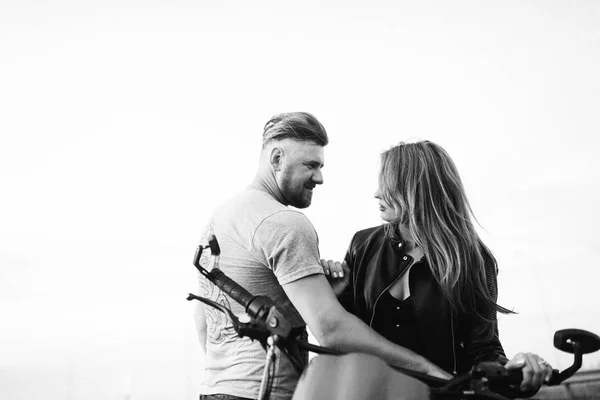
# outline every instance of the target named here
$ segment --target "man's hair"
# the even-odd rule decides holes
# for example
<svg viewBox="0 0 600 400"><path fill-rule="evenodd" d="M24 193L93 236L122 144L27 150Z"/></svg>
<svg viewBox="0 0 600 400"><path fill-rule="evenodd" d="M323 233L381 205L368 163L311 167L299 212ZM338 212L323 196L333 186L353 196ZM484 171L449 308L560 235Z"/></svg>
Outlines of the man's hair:
<svg viewBox="0 0 600 400"><path fill-rule="evenodd" d="M281 140L289 139L301 142L309 142L321 146L326 146L328 143L328 137L325 129L321 123L311 114L304 112L294 112L290 113L283 113L273 116L265 125L263 135L262 148L264 149L269 142Z"/></svg>

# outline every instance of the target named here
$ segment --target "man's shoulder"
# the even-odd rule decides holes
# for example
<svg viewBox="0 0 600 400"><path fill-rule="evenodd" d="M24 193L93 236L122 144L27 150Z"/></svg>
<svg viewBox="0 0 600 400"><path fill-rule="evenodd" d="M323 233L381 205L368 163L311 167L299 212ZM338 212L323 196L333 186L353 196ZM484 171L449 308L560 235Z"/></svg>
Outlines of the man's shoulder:
<svg viewBox="0 0 600 400"><path fill-rule="evenodd" d="M248 213L254 215L257 220L261 222L268 221L277 224L298 224L302 226L308 224L312 226L305 214L295 208L291 208L279 202L269 194L252 186L249 186L233 198L233 203L242 208Z"/></svg>
<svg viewBox="0 0 600 400"><path fill-rule="evenodd" d="M252 187L248 187L230 198L217 207L212 215L212 219L222 226L237 226L238 228L249 229L248 233L253 236L260 232L273 231L280 233L287 230L295 232L308 230L313 231L314 227L305 214L298 210L284 205L279 202L267 193Z"/></svg>
<svg viewBox="0 0 600 400"><path fill-rule="evenodd" d="M269 194L253 186L249 185L244 188L235 194L231 198L223 204L251 203L259 205L265 205L269 207L278 208L287 208L279 202Z"/></svg>
<svg viewBox="0 0 600 400"><path fill-rule="evenodd" d="M242 218L261 219L285 210L288 208L266 193L250 186L248 186L231 197L219 205L215 210L215 214L227 217Z"/></svg>
<svg viewBox="0 0 600 400"><path fill-rule="evenodd" d="M270 232L273 234L280 235L285 232L289 236L304 236L308 235L312 237L316 234L315 228L305 214L297 210L285 207L287 208L280 210L265 215L257 226L257 235L261 232Z"/></svg>
<svg viewBox="0 0 600 400"><path fill-rule="evenodd" d="M285 207L284 209L279 209L272 212L265 216L265 219L279 223L287 224L296 223L304 225L304 224L308 224L312 226L312 224L306 215L300 211L292 208Z"/></svg>

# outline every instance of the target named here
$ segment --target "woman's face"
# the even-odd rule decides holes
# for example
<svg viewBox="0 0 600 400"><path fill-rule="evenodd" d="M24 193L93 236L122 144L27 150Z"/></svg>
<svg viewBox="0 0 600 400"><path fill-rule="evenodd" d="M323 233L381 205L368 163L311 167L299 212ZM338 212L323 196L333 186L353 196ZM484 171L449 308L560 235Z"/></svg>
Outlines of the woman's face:
<svg viewBox="0 0 600 400"><path fill-rule="evenodd" d="M390 222L394 221L397 217L396 212L393 207L386 202L382 197L379 187L374 194L374 196L379 202L380 218L386 222Z"/></svg>

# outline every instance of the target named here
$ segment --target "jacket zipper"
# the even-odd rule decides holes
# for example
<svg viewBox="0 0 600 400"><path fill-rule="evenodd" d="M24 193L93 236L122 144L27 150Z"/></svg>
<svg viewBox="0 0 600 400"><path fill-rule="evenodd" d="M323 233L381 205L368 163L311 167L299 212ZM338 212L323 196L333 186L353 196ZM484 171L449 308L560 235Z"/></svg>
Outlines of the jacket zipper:
<svg viewBox="0 0 600 400"><path fill-rule="evenodd" d="M373 312L370 320L369 327L373 328L372 327L372 325L376 311L376 307L379 300L385 291L387 291L394 283L402 273L403 273L409 268L404 268L398 272L387 286L380 293L376 299L373 306Z"/></svg>
<svg viewBox="0 0 600 400"><path fill-rule="evenodd" d="M378 296L375 302L373 307L373 311L372 316L370 320L369 327L373 328L372 327L372 322L373 324L377 304L380 298L383 294L386 291L392 286L395 281L401 274L400 273L396 275L392 281Z"/></svg>

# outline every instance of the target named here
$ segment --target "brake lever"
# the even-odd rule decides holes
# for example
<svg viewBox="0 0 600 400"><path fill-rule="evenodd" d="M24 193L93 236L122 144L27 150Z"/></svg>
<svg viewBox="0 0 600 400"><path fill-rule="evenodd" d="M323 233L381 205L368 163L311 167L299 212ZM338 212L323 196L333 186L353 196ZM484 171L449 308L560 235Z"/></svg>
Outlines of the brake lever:
<svg viewBox="0 0 600 400"><path fill-rule="evenodd" d="M189 293L187 299L189 301L193 300L197 300L213 307L219 310L229 316L233 323L234 327L240 323L236 315L230 310L226 307L209 299L202 297Z"/></svg>
<svg viewBox="0 0 600 400"><path fill-rule="evenodd" d="M266 349L267 344L267 340L271 333L267 329L262 327L256 320L246 315L244 315L240 320L231 310L224 306L209 299L189 293L187 299L188 301L197 300L211 306L224 313L231 319L233 327L239 337L248 337L253 340L257 340L261 343L262 347Z"/></svg>
<svg viewBox="0 0 600 400"><path fill-rule="evenodd" d="M452 378L444 385L439 388L439 391L450 391L455 390L466 383L466 382L470 382L471 378L471 374L469 373L463 373Z"/></svg>

